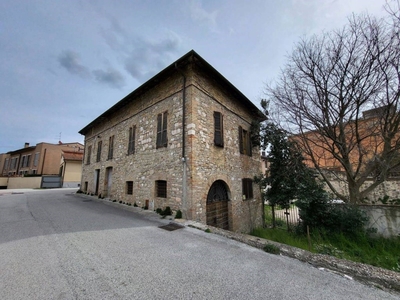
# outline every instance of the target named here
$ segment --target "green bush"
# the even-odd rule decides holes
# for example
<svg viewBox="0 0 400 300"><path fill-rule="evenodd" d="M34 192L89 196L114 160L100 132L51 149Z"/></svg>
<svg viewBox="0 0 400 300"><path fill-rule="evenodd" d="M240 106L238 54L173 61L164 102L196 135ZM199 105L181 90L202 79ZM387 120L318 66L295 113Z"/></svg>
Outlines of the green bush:
<svg viewBox="0 0 400 300"><path fill-rule="evenodd" d="M163 210L161 208L157 208L156 211L156 213L162 215Z"/></svg>
<svg viewBox="0 0 400 300"><path fill-rule="evenodd" d="M307 227L321 229L319 230L324 230L330 233L342 233L346 235L355 235L361 233L365 233L364 227L368 219L365 213L356 206L348 204L331 204L326 196L319 194L314 197L312 195L307 199L300 199L295 203L299 208L299 216L301 220L298 230L305 232Z"/></svg>
<svg viewBox="0 0 400 300"><path fill-rule="evenodd" d="M272 244L268 243L263 247L264 251L272 254L280 254L280 250L279 247L276 246Z"/></svg>
<svg viewBox="0 0 400 300"><path fill-rule="evenodd" d="M182 214L181 210L179 210L176 212L175 219L181 219L182 218Z"/></svg>
<svg viewBox="0 0 400 300"><path fill-rule="evenodd" d="M168 205L163 212L163 215L166 216L172 215L172 211L170 207Z"/></svg>

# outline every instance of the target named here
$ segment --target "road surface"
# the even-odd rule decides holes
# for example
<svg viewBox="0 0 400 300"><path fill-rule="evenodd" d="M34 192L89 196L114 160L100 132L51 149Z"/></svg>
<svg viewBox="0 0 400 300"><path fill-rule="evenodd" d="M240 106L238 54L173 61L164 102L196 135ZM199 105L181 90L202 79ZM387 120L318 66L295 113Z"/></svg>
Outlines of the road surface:
<svg viewBox="0 0 400 300"><path fill-rule="evenodd" d="M273 255L217 235L188 227L170 232L158 227L169 223L150 212L144 214L126 210L85 195L75 194L73 188L52 190L26 191L18 194L0 193L0 299L193 299L347 299L399 299L398 296L373 288L286 257Z"/></svg>

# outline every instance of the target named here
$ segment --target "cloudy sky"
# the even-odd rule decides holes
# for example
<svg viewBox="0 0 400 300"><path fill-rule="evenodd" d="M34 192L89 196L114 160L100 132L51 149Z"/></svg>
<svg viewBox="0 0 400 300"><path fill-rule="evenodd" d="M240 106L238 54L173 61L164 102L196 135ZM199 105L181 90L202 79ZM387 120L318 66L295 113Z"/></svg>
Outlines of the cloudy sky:
<svg viewBox="0 0 400 300"><path fill-rule="evenodd" d="M384 0L150 0L143 1L133 0L36 0L1 0L0 8L0 153L21 149L26 141L33 145L40 142L83 142L83 137L77 132L110 107L154 75L192 49L207 61L257 105L262 97L265 84L277 77L287 55L301 37L317 34L343 26L349 14L367 12L376 16L384 15Z"/></svg>

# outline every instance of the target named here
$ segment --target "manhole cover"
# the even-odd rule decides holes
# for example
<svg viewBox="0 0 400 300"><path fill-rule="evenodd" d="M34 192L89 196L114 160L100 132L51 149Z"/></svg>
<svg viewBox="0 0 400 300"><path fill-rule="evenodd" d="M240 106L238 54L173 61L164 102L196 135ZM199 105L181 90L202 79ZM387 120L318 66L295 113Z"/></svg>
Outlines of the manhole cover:
<svg viewBox="0 0 400 300"><path fill-rule="evenodd" d="M159 228L164 229L168 231L173 231L175 230L184 228L184 226L174 223L170 223L166 225L159 226Z"/></svg>

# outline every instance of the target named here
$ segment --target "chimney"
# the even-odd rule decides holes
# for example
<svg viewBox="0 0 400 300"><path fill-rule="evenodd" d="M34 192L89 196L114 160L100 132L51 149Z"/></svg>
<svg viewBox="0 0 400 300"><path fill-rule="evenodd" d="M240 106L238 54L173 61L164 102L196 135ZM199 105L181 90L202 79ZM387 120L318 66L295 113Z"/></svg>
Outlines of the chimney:
<svg viewBox="0 0 400 300"><path fill-rule="evenodd" d="M25 142L24 147L24 148L28 148L29 147L29 143L27 142Z"/></svg>

